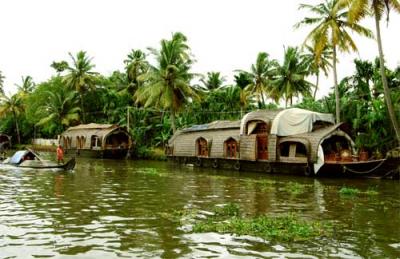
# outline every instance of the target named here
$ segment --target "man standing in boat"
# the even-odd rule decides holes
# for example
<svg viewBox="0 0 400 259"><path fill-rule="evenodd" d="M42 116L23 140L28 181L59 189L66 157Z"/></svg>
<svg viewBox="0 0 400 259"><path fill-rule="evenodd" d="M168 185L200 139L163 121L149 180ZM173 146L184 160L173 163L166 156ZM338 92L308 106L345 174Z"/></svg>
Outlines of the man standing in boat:
<svg viewBox="0 0 400 259"><path fill-rule="evenodd" d="M61 145L58 145L57 150L56 148L57 158L58 163L62 162L63 165L64 163L64 158L63 160L64 154L64 152Z"/></svg>

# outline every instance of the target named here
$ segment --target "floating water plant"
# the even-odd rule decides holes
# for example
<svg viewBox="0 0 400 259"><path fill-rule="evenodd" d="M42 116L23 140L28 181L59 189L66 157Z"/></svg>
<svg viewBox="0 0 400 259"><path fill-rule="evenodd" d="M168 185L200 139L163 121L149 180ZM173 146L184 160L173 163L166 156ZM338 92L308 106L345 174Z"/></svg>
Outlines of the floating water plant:
<svg viewBox="0 0 400 259"><path fill-rule="evenodd" d="M264 215L251 218L245 218L241 216L238 205L233 204L229 204L221 208L216 209L217 213L207 219L196 222L193 227L193 232L206 232L229 233L240 235L250 235L263 238L264 239L282 241L294 241L305 240L321 236L326 236L331 233L331 229L330 225L323 223L306 221L293 214L287 214L280 216L273 216L275 217Z"/></svg>
<svg viewBox="0 0 400 259"><path fill-rule="evenodd" d="M340 194L343 195L350 196L354 196L360 193L360 190L356 188L354 188L343 186L339 191Z"/></svg>
<svg viewBox="0 0 400 259"><path fill-rule="evenodd" d="M365 194L369 196L374 196L379 194L379 193L376 189L376 187L370 187L366 190L368 191L362 192Z"/></svg>

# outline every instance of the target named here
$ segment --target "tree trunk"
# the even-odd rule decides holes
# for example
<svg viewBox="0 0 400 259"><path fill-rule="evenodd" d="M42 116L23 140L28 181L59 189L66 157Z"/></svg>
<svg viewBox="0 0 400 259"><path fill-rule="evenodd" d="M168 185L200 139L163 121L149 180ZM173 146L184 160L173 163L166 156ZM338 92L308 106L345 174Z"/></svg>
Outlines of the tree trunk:
<svg viewBox="0 0 400 259"><path fill-rule="evenodd" d="M319 82L319 72L317 72L316 75L316 81L315 88L313 96L314 101L316 100L316 96L318 88Z"/></svg>
<svg viewBox="0 0 400 259"><path fill-rule="evenodd" d="M17 117L15 111L13 111L13 114L15 122L16 129L17 139L18 144L21 144L20 134L19 129L19 125L17 119Z"/></svg>
<svg viewBox="0 0 400 259"><path fill-rule="evenodd" d="M263 109L265 106L265 102L264 95L261 91L262 102L263 104Z"/></svg>
<svg viewBox="0 0 400 259"><path fill-rule="evenodd" d="M380 66L380 70L382 81L385 99L390 119L392 123L396 136L399 145L400 147L400 131L398 123L395 114L391 99L390 91L385 73L383 49L382 46L380 30L379 19L377 15L376 14L376 9L375 12L375 21L376 25L377 39L379 54Z"/></svg>
<svg viewBox="0 0 400 259"><path fill-rule="evenodd" d="M337 61L336 54L336 45L334 45L333 48L333 71L335 92L335 96L336 114L336 123L340 123L340 97L338 84L337 79L337 74L336 65Z"/></svg>
<svg viewBox="0 0 400 259"><path fill-rule="evenodd" d="M81 106L82 118L82 123L85 123L86 120L85 119L84 104L83 98L83 94L81 92L80 97Z"/></svg>
<svg viewBox="0 0 400 259"><path fill-rule="evenodd" d="M170 117L171 121L171 125L173 132L174 135L176 131L175 118L175 113L173 109L171 107L171 113Z"/></svg>

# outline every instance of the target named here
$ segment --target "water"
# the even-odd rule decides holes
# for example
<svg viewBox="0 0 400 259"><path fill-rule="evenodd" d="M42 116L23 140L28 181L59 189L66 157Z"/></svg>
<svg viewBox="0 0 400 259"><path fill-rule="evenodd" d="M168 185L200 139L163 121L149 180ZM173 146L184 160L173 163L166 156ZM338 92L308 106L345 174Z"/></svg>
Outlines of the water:
<svg viewBox="0 0 400 259"><path fill-rule="evenodd" d="M122 258L288 258L400 258L400 186L398 181L334 179L317 179L300 177L211 170L178 165L166 162L97 160L79 158L74 173L66 173L47 171L36 171L0 170L0 258ZM247 216L264 215L281 215L287 213L295 213L305 220L324 220L333 224L334 232L331 237L314 239L306 242L277 242L254 237L212 233L192 233L189 225L181 224L166 217L176 210L196 208L204 217L217 205L229 203L236 202ZM359 194L353 197L340 195L338 191L344 186L354 187L364 191L372 187L378 191L378 195ZM291 181L304 185L306 191L297 195L292 193L286 188Z"/></svg>

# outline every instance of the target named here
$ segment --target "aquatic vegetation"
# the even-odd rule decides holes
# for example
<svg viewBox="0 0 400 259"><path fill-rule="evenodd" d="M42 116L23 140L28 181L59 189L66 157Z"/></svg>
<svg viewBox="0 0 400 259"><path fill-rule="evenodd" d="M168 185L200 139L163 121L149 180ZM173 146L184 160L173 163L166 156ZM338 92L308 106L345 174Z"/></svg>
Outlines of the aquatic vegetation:
<svg viewBox="0 0 400 259"><path fill-rule="evenodd" d="M232 217L228 220L220 221L210 218L205 221L201 221L196 223L193 228L193 232L207 232L230 233L238 235L250 235L263 238L267 240L288 241L297 241L310 239L315 237L328 236L331 232L331 228L328 224L324 224L319 222L309 222L301 219L297 216L293 214L288 214L282 216L272 217L264 215L253 218Z"/></svg>
<svg viewBox="0 0 400 259"><path fill-rule="evenodd" d="M179 222L183 224L183 223L192 221L193 220L196 218L199 212L198 210L193 208L194 209L189 209L175 210L171 213L163 212L158 214L163 218L174 222Z"/></svg>
<svg viewBox="0 0 400 259"><path fill-rule="evenodd" d="M374 196L379 194L379 193L376 189L376 187L370 187L366 190L368 191L362 192L365 194L369 196Z"/></svg>
<svg viewBox="0 0 400 259"><path fill-rule="evenodd" d="M340 195L353 196L354 196L360 193L360 190L356 188L354 188L343 186L339 191Z"/></svg>
<svg viewBox="0 0 400 259"><path fill-rule="evenodd" d="M319 236L328 236L331 232L331 226L325 223L304 221L294 214L287 214L280 216L270 216L264 215L251 218L242 217L238 205L233 203L230 203L222 207L218 207L214 209L215 214L212 215L203 220L197 220L193 226L193 232L206 232L229 233L240 235L250 235L263 238L263 239L283 241L297 241L310 239Z"/></svg>
<svg viewBox="0 0 400 259"><path fill-rule="evenodd" d="M168 175L168 174L160 172L160 171L155 168L143 168L143 169L136 172L148 175L161 176L163 176L164 177Z"/></svg>
<svg viewBox="0 0 400 259"><path fill-rule="evenodd" d="M240 216L240 208L237 204L233 203L229 203L221 207L216 207L214 210L214 216L217 217L228 217L226 216L235 217Z"/></svg>

